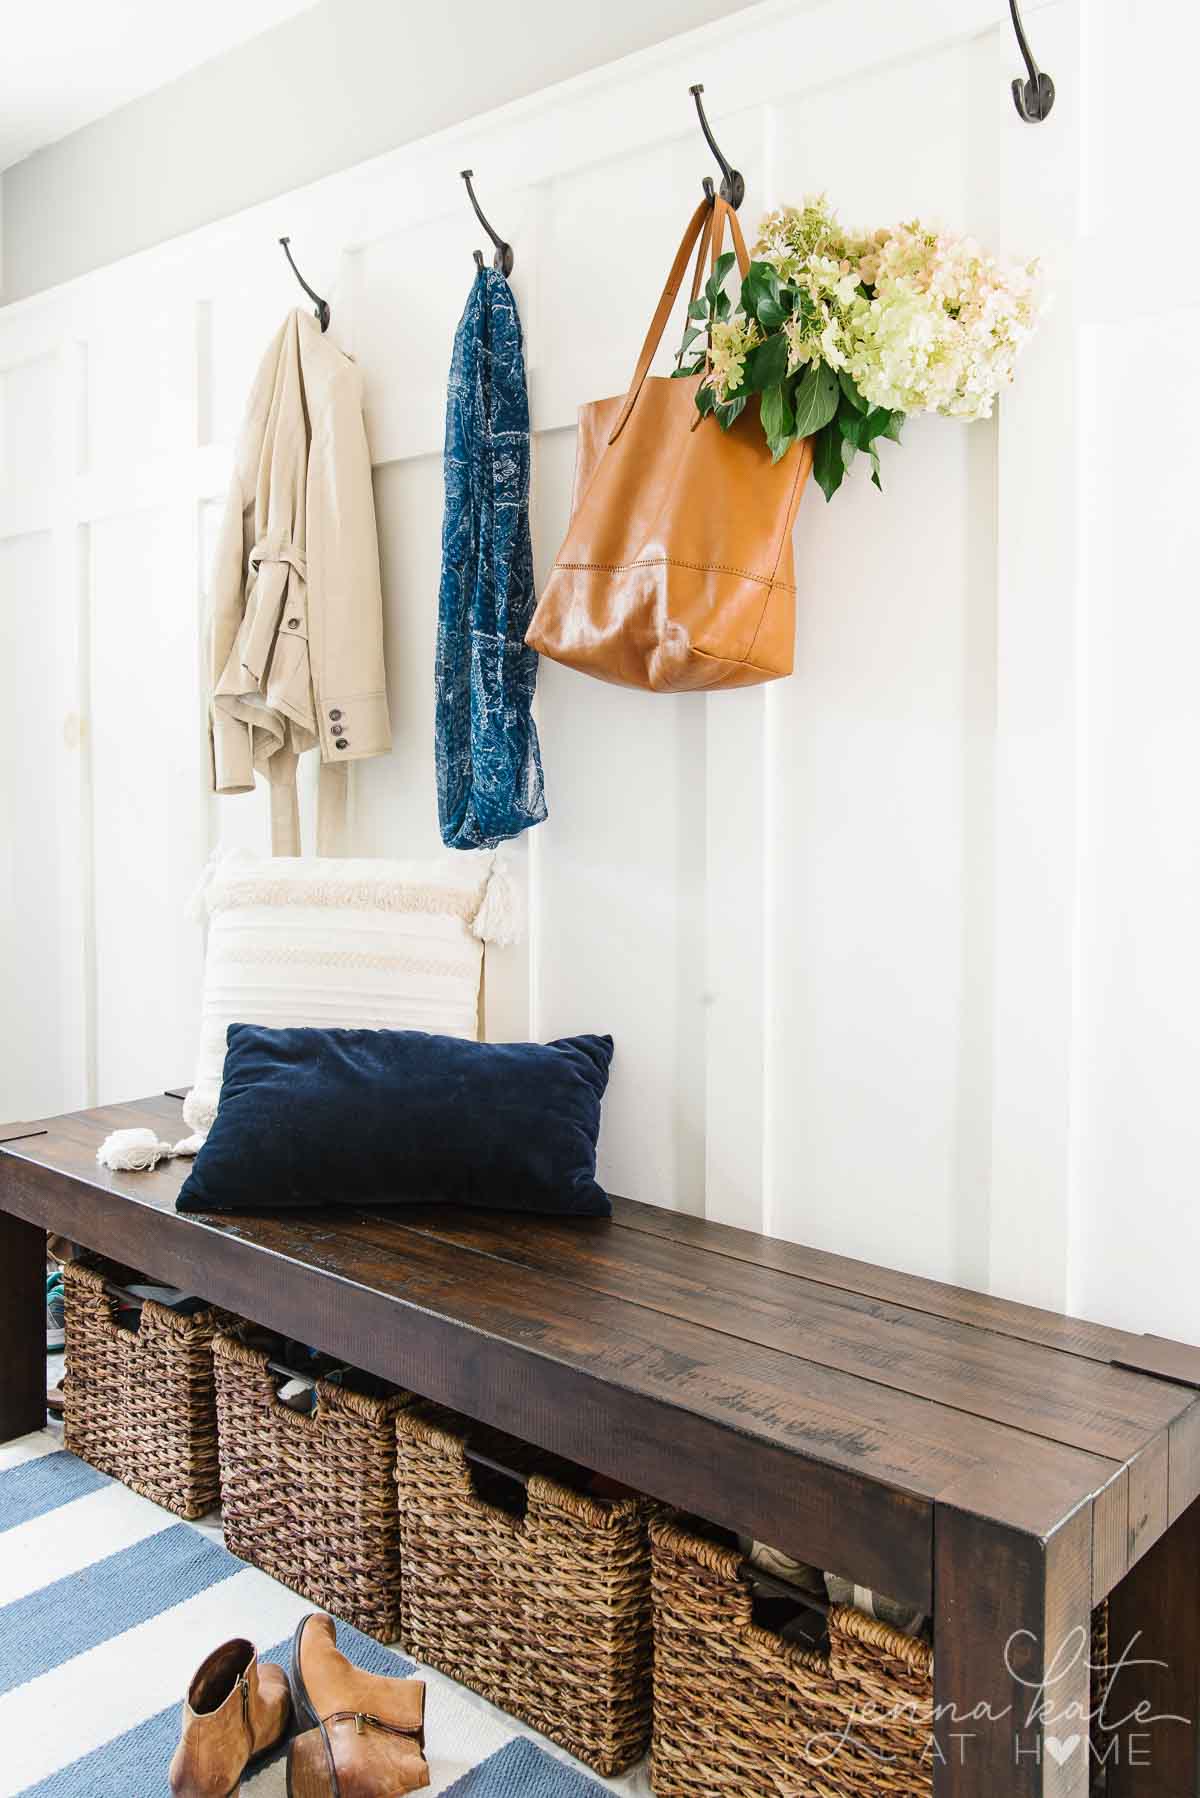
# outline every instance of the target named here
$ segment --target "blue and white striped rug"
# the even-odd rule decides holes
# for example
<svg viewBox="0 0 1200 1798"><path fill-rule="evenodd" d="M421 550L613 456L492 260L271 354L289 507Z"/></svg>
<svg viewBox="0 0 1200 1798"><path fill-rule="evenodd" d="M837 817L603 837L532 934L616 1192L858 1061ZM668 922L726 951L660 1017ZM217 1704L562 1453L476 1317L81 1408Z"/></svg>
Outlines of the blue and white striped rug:
<svg viewBox="0 0 1200 1798"><path fill-rule="evenodd" d="M56 1434L46 1431L0 1449L0 1798L159 1798L167 1793L166 1771L178 1734L180 1703L194 1669L215 1645L237 1635L256 1641L262 1657L286 1664L292 1631L311 1605L224 1550L215 1520L189 1525L62 1452ZM419 1673L426 1681L431 1793L463 1798L603 1798L606 1792L648 1798L645 1770L606 1783L469 1691L340 1625L339 1645L353 1660L375 1672ZM245 1798L284 1798L285 1772L282 1753L242 1786Z"/></svg>

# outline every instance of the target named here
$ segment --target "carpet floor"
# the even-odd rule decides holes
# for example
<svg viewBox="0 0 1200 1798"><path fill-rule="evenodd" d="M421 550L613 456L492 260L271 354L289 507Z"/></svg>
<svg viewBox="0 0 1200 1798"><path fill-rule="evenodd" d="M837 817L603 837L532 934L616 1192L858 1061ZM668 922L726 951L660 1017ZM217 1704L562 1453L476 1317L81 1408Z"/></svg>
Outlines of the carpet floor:
<svg viewBox="0 0 1200 1798"><path fill-rule="evenodd" d="M0 1448L0 1742L0 1798L159 1798L167 1793L166 1771L178 1734L180 1703L194 1669L212 1648L235 1635L255 1640L263 1657L286 1664L291 1633L312 1605L225 1551L216 1518L188 1525L61 1450L61 1434L49 1429ZM414 1672L426 1679L430 1792L460 1798L650 1798L646 1769L606 1782L478 1696L340 1624L339 1647L363 1668L399 1676ZM282 1752L242 1784L243 1798L284 1798L285 1774Z"/></svg>

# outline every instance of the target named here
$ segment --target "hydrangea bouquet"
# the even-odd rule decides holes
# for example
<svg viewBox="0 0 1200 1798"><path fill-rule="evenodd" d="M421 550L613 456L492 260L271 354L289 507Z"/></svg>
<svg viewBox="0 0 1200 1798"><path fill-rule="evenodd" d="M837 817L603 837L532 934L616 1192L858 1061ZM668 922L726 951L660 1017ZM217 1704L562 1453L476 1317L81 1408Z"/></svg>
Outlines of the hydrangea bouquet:
<svg viewBox="0 0 1200 1798"><path fill-rule="evenodd" d="M968 420L990 416L997 393L1011 381L1017 353L1034 328L1038 311L1037 264L1008 265L985 253L974 240L936 231L914 222L859 237L844 231L823 197L766 216L736 305L724 288L735 257L722 254L703 293L691 306L677 375L703 374L696 405L727 429L757 394L762 428L776 461L801 437L814 437L814 476L829 500L860 450L870 459L874 485L880 486L878 441L897 440L906 414L925 411ZM705 338L704 353L686 358L700 337Z"/></svg>

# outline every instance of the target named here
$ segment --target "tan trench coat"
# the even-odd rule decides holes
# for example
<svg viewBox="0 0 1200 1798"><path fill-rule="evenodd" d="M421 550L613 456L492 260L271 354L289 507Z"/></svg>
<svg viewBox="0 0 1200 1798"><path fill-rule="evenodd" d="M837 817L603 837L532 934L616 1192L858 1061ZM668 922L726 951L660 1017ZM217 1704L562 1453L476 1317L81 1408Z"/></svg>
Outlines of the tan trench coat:
<svg viewBox="0 0 1200 1798"><path fill-rule="evenodd" d="M298 755L318 746L321 754L317 853L336 853L344 813L348 762L386 752L392 747L384 668L380 574L370 459L363 422L361 372L308 315L294 311L271 343L256 377L240 436L212 572L209 658L212 783L217 794L251 791L256 769L270 780L273 853L300 854L296 766Z"/></svg>

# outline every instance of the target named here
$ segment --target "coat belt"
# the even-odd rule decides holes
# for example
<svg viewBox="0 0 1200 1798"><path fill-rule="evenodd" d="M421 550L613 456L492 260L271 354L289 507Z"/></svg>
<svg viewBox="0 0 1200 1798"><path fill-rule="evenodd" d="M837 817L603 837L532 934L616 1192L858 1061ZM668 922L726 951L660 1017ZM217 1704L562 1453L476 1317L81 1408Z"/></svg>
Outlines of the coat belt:
<svg viewBox="0 0 1200 1798"><path fill-rule="evenodd" d="M250 553L249 562L251 570L257 572L262 563L279 563L289 565L302 579L307 580L307 564L305 554L290 544L273 544L270 539L265 539L256 544Z"/></svg>

